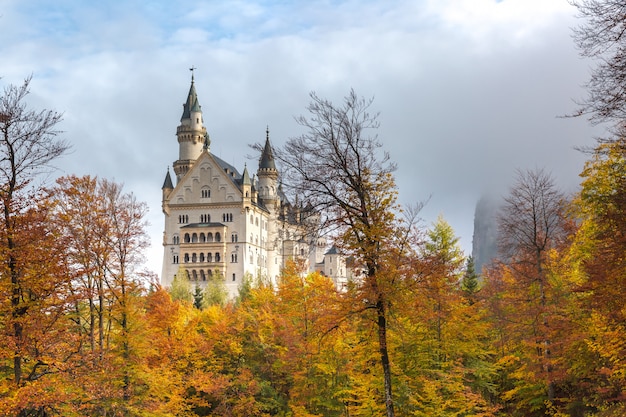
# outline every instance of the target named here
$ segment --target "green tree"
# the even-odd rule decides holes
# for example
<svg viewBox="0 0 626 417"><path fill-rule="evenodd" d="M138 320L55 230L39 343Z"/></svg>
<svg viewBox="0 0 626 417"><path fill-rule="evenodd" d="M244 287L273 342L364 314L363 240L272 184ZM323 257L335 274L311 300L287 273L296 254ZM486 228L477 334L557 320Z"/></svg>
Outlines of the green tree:
<svg viewBox="0 0 626 417"><path fill-rule="evenodd" d="M205 305L224 305L228 300L228 291L226 287L223 275L217 273L208 277L206 286L203 292L204 297L203 301Z"/></svg>
<svg viewBox="0 0 626 417"><path fill-rule="evenodd" d="M200 286L196 285L194 289L193 296L193 304L195 308L201 310L205 307L204 302L204 292Z"/></svg>
<svg viewBox="0 0 626 417"><path fill-rule="evenodd" d="M191 289L191 285L189 281L187 271L182 267L180 267L177 272L168 290L173 300L177 300L186 303L193 303L193 295Z"/></svg>
<svg viewBox="0 0 626 417"><path fill-rule="evenodd" d="M476 272L473 257L469 256L466 262L466 266L461 283L461 288L471 305L476 301L476 295L480 288L479 276Z"/></svg>

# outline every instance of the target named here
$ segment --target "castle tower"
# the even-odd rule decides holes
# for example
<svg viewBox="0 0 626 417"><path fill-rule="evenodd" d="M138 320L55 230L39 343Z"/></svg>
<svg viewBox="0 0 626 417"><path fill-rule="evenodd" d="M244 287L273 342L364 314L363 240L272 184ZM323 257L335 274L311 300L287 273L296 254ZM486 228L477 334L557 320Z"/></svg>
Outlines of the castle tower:
<svg viewBox="0 0 626 417"><path fill-rule="evenodd" d="M176 175L177 183L181 179L190 168L199 156L205 146L209 147L210 141L206 129L203 125L203 121L201 107L199 103L195 88L193 70L192 71L191 84L186 102L183 105L183 113L180 120L180 124L177 128L177 137L179 145L179 159L173 163L173 167Z"/></svg>
<svg viewBox="0 0 626 417"><path fill-rule="evenodd" d="M257 174L258 178L258 184L259 188L258 193L259 198L263 200L268 207L273 205L277 202L278 198L277 184L278 180L278 171L275 164L272 150L269 138L269 128L266 129L266 140L263 152L260 158L259 166Z"/></svg>

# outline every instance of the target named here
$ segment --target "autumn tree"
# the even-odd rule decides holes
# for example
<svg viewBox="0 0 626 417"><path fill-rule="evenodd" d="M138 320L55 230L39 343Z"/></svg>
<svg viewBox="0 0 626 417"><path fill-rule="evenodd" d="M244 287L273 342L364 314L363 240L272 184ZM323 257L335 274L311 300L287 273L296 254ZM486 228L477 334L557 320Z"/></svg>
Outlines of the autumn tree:
<svg viewBox="0 0 626 417"><path fill-rule="evenodd" d="M391 365L387 343L389 296L393 281L398 278L393 269L405 250L406 227L399 222L395 181L392 174L395 168L387 153L382 151L382 146L375 133L379 125L376 113L370 113L371 100L359 98L354 91L350 91L340 106L311 93L311 101L308 107L309 115L296 117L297 122L307 130L302 135L289 139L283 148L276 151L276 158L282 162L284 187L295 193L301 201L305 201L311 206L312 212L319 213L322 228L332 231L337 238L338 245L345 251L355 256L356 262L364 266L364 277L358 291L365 312L373 312L376 325L380 365L383 369L384 387L384 400L387 416L394 416Z"/></svg>
<svg viewBox="0 0 626 417"><path fill-rule="evenodd" d="M579 270L575 277L576 317L580 327L577 333L581 335L576 346L578 355L572 360L571 372L580 380L588 382L584 385L588 390L584 393L588 404L597 410L608 408L616 415L624 413L623 399L626 394L626 367L623 362L626 357L626 313L624 306L626 282L626 233L626 139L617 137L613 142L598 145L591 159L587 163L581 175L583 179L581 191L575 201L577 219L581 222L573 247L576 254L572 262L574 271Z"/></svg>
<svg viewBox="0 0 626 417"><path fill-rule="evenodd" d="M122 406L130 401L133 391L133 372L138 361L142 335L140 323L141 305L139 298L143 290L143 276L139 268L143 261L143 252L147 244L144 218L146 211L145 204L138 202L132 194L123 192L122 186L111 181L89 177L68 176L57 179L57 185L49 193L55 205L55 226L67 242L66 258L73 271L72 287L74 312L71 317L75 324L73 329L85 342L79 350L83 357L83 374L87 379L103 370L107 370L107 380L93 384L101 389L93 390L94 402L101 405L115 397L123 400ZM89 369L97 372L88 373Z"/></svg>
<svg viewBox="0 0 626 417"><path fill-rule="evenodd" d="M68 150L69 145L58 137L57 125L61 120L61 115L55 111L47 110L37 111L29 109L25 101L29 92L30 76L20 86L10 85L5 88L0 99L0 185L1 225L1 267L0 278L4 288L11 288L5 299L9 302L8 314L4 317L5 330L11 341L7 346L12 346L13 353L12 374L13 381L17 386L39 372L31 368L24 372L24 360L27 355L27 344L31 338L26 324L32 314L39 314L31 298L39 292L37 285L42 283L31 263L32 251L36 249L32 244L36 236L30 234L26 218L39 210L37 204L41 198L40 189L35 182L37 175L52 168L52 163ZM29 362L30 367L39 362ZM58 277L51 281L57 282ZM41 277L45 276L43 269Z"/></svg>

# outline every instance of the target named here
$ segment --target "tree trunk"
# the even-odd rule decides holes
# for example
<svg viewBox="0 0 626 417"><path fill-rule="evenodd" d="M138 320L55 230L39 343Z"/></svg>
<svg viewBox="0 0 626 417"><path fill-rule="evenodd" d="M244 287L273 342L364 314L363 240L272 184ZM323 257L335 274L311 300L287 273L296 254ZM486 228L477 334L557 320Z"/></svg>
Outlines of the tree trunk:
<svg viewBox="0 0 626 417"><path fill-rule="evenodd" d="M393 417L395 416L393 404L391 372L387 344L386 310L383 295L379 293L376 305L377 317L378 335L379 349L384 378L385 404L387 417Z"/></svg>

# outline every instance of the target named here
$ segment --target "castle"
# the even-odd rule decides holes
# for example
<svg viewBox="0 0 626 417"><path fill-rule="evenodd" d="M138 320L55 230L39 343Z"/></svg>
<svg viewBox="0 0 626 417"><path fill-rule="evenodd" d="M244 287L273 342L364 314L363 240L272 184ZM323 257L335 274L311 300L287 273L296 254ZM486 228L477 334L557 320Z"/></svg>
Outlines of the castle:
<svg viewBox="0 0 626 417"><path fill-rule="evenodd" d="M175 184L168 169L162 188L162 207L164 219L162 284L167 287L171 284L176 274L183 273L193 285L203 287L211 279L223 279L230 297L235 297L245 275L274 284L288 259L298 259L310 271L316 270L332 278L338 288L346 284L349 275L344 258L333 247L328 249L325 239L316 235L314 226L318 217L303 205L290 203L280 187L279 173L274 160L268 128L256 175L251 176L245 164L242 172L210 152L211 141L203 120L192 71L191 84L176 133L179 146L179 157L173 164Z"/></svg>

